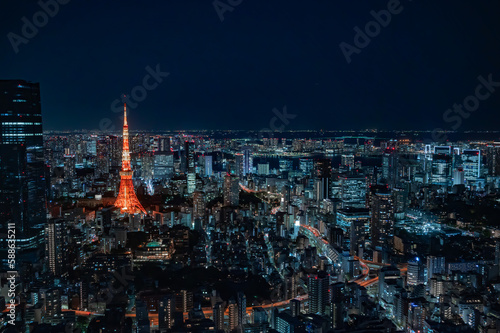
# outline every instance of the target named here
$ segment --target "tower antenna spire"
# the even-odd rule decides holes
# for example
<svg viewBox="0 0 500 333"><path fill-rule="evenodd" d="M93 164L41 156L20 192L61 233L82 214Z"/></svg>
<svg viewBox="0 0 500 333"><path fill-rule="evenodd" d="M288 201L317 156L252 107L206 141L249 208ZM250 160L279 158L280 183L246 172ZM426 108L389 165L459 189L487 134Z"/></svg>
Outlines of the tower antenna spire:
<svg viewBox="0 0 500 333"><path fill-rule="evenodd" d="M126 99L126 95L124 95L124 126L128 126L127 115L127 110Z"/></svg>

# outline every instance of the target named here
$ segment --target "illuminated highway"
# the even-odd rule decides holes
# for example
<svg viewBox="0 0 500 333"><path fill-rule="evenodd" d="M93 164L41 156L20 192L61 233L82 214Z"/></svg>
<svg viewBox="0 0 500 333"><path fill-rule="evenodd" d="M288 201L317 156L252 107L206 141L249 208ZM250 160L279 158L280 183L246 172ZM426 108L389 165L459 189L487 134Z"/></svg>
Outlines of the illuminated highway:
<svg viewBox="0 0 500 333"><path fill-rule="evenodd" d="M382 267L387 266L390 264L377 263L372 261L361 259L355 255L354 259L358 260L362 268L362 272L359 276L349 282L354 282L361 286L366 287L370 286L378 282L378 277L372 278L367 280L368 277L372 268L376 269L380 269ZM307 225L301 224L300 227L309 231L309 236L312 234L317 240L324 244L324 247L332 248L326 240L322 237L321 233L317 229ZM307 237L308 233L305 233Z"/></svg>
<svg viewBox="0 0 500 333"><path fill-rule="evenodd" d="M247 314L251 315L254 308L261 308L265 309L270 308L279 308L288 307L288 305L292 299L288 299L283 301L267 304L252 306L246 308ZM104 316L104 314L95 312L74 310L61 310L65 312L74 311L76 316ZM153 313L149 313L148 317L149 317L152 326L158 326L158 314ZM206 318L211 318L213 315L213 309L210 307L203 307L202 310ZM303 295L295 298L299 300L304 301L308 299L308 295ZM136 314L132 312L125 314L126 317L130 317L135 318ZM228 307L225 311L224 315L227 316L229 315L229 311ZM188 317L188 312L183 313L185 319L189 318Z"/></svg>
<svg viewBox="0 0 500 333"><path fill-rule="evenodd" d="M333 262L338 263L340 258L339 255L328 242L327 240L323 238L321 234L317 229L312 227L308 225L301 224L300 227L303 231L308 230L304 234L310 238L311 233L318 246L323 252L327 254L328 258ZM370 266L373 266L378 269L389 264L376 263L372 261L365 260L355 257L363 268L361 275L354 279L349 282L355 282L361 286L366 287L370 286L378 282L378 277L366 280L369 275L371 269ZM258 191L252 190L240 183L240 188L248 193L258 194L256 193L264 193ZM272 208L272 214L276 214L279 210L280 206Z"/></svg>

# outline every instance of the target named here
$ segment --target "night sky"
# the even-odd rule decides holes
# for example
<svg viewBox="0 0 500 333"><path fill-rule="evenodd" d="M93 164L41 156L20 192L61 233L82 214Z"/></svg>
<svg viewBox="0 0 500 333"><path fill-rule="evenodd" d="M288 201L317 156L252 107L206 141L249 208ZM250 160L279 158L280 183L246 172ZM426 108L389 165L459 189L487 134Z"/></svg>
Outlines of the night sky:
<svg viewBox="0 0 500 333"><path fill-rule="evenodd" d="M436 127L450 129L453 123L443 121L443 112L475 92L479 75L500 82L500 0L459 1L401 0L398 13L391 16L391 22L372 38L369 44L352 55L349 65L338 44L344 42L354 45L355 27L364 30L367 23L374 20L370 12L386 9L392 1L330 0L220 0L220 3L233 3L232 11L225 11L221 20L211 0L150 0L144 1L70 0L31 38L19 46L17 55L8 37L9 32L22 36L23 16L33 23L33 17L41 8L36 1L6 0L0 4L0 79L28 79L41 84L44 129L98 129L102 119L111 118L111 126L120 127L119 114L112 111L111 103L142 83L149 66L170 74L130 112L131 129L261 129L267 127L274 116L273 108L281 109L286 105L288 113L296 115L284 129L432 129ZM458 130L497 130L500 110L500 86L459 126Z"/></svg>

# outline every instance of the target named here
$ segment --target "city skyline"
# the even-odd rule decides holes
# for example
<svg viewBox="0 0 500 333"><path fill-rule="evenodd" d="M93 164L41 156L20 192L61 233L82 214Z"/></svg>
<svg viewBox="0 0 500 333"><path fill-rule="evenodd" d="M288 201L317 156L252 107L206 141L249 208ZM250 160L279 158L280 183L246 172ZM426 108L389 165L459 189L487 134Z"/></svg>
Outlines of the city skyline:
<svg viewBox="0 0 500 333"><path fill-rule="evenodd" d="M369 330L388 333L442 330L483 331L498 327L494 300L498 293L494 287L500 279L500 223L497 203L500 197L500 144L497 131L461 134L465 137L445 143L421 141L421 132L385 132L373 130L366 134L329 137L329 132L316 133L317 139L308 136L315 131L280 133L280 138L244 133L229 138L215 131L162 134L139 131L129 135L128 104L123 104L122 136L103 131L43 132L40 84L13 80L0 80L0 199L2 256L0 273L9 283L0 286L0 309L8 328L61 331L76 327L90 331L154 332L279 333L318 331L340 333ZM478 134L491 136L495 139L472 139ZM457 306L449 305L453 299L459 300Z"/></svg>
<svg viewBox="0 0 500 333"><path fill-rule="evenodd" d="M22 332L121 333L500 333L500 130L497 125L500 102L500 25L498 0L474 2L426 2L422 0L344 1L157 0L108 2L59 0L20 0L1 4L0 51L0 333Z"/></svg>

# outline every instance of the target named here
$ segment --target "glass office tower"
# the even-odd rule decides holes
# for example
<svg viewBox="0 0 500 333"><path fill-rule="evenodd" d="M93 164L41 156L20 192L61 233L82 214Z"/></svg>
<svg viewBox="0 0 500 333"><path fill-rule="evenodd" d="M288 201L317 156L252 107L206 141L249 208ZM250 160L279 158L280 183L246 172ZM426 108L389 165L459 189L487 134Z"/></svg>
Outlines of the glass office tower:
<svg viewBox="0 0 500 333"><path fill-rule="evenodd" d="M19 255L25 250L38 248L43 239L43 230L46 219L46 203L47 183L45 171L40 94L39 84L20 80L0 80L0 229L2 245L6 245L6 235L8 225L15 225L17 244ZM6 253L2 253L2 263L4 263ZM2 252L7 246L1 246ZM23 260L18 258L18 262Z"/></svg>

